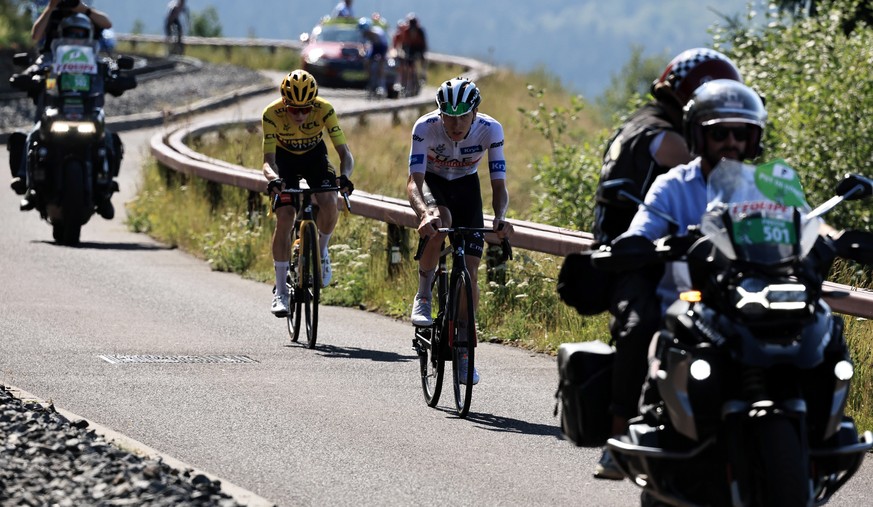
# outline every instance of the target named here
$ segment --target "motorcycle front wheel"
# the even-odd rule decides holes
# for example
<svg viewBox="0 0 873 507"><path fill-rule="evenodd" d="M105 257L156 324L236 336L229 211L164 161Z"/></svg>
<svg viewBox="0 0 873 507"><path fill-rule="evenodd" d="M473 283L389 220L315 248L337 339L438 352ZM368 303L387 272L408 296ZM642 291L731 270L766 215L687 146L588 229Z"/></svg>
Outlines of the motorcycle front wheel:
<svg viewBox="0 0 873 507"><path fill-rule="evenodd" d="M60 244L70 246L77 246L80 242L80 235L85 209L84 166L77 160L71 159L65 162L63 169L63 194L60 198L63 217L61 221L52 224L53 228L53 238Z"/></svg>
<svg viewBox="0 0 873 507"><path fill-rule="evenodd" d="M758 499L757 505L778 506L803 506L810 505L812 495L809 477L809 458L808 447L804 437L800 432L798 422L785 417L769 416L755 422L752 428L753 435L750 441L757 457L760 468L757 478L756 495Z"/></svg>

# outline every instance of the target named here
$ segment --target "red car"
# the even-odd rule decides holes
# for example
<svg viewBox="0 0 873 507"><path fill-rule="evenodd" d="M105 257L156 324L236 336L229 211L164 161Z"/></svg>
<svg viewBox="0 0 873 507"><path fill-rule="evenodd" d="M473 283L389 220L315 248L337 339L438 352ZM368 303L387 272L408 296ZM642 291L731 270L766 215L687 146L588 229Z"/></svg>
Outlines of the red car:
<svg viewBox="0 0 873 507"><path fill-rule="evenodd" d="M312 32L301 34L300 39L305 44L301 52L302 68L312 74L320 86L344 88L367 88L368 76L366 56L367 52L365 40L358 28L356 19L326 18L313 28ZM393 58L388 58L385 75L388 94L392 96L396 75Z"/></svg>

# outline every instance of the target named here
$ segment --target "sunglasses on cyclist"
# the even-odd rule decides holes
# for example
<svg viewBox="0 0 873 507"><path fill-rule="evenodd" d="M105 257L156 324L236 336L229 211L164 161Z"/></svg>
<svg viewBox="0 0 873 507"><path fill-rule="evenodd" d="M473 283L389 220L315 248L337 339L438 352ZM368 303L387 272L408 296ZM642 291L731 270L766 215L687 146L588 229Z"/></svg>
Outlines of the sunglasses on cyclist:
<svg viewBox="0 0 873 507"><path fill-rule="evenodd" d="M749 136L749 130L748 126L733 127L729 127L718 125L714 125L706 128L706 132L710 139L717 142L725 141L729 134L733 136L734 140L741 142L748 140Z"/></svg>
<svg viewBox="0 0 873 507"><path fill-rule="evenodd" d="M308 115L312 111L313 107L311 106L295 107L285 105L288 111L293 114L304 115Z"/></svg>

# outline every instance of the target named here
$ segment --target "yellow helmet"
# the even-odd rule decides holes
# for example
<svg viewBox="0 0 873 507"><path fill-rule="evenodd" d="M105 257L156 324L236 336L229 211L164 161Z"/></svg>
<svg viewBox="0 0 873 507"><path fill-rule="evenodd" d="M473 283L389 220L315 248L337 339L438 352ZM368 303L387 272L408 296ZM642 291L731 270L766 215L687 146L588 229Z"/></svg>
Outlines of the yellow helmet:
<svg viewBox="0 0 873 507"><path fill-rule="evenodd" d="M305 107L313 104L318 94L318 87L314 77L309 72L299 69L291 72L284 78L281 84L280 89L282 97L286 105L290 107Z"/></svg>

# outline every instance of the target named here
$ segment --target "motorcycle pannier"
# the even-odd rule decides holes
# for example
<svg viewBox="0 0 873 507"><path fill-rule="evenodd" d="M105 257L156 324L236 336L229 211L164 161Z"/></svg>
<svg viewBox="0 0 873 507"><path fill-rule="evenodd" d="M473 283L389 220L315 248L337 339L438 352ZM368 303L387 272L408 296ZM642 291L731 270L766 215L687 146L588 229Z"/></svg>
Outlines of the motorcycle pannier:
<svg viewBox="0 0 873 507"><path fill-rule="evenodd" d="M604 446L610 435L612 417L609 412L611 397L612 370L614 358L614 348L600 341L578 343L565 343L559 346L557 359L559 378L559 387L556 395L560 409L561 430L564 437L579 446L590 447Z"/></svg>

